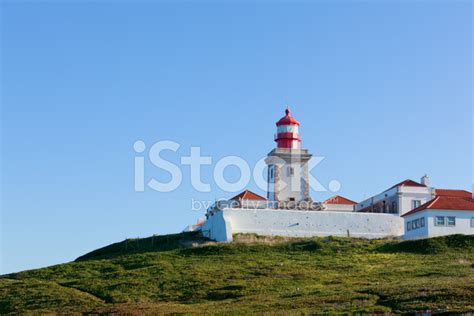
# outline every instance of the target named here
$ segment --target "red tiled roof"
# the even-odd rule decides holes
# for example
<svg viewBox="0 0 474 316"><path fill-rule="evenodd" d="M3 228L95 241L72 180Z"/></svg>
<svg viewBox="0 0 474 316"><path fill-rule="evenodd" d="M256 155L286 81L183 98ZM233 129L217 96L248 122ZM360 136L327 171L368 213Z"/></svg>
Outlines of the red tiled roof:
<svg viewBox="0 0 474 316"><path fill-rule="evenodd" d="M353 205L357 204L357 203L344 197L337 195L330 198L323 202L323 204L338 204Z"/></svg>
<svg viewBox="0 0 474 316"><path fill-rule="evenodd" d="M246 190L244 191L230 199L231 200L267 200L267 199L249 190Z"/></svg>
<svg viewBox="0 0 474 316"><path fill-rule="evenodd" d="M422 211L428 209L453 210L461 210L474 211L474 199L470 198L451 196L437 196L437 197L415 209L401 216L402 217Z"/></svg>
<svg viewBox="0 0 474 316"><path fill-rule="evenodd" d="M419 183L409 179L407 179L393 186L386 190L387 191L388 191L396 187L402 186L415 187L426 187L426 185L422 184Z"/></svg>
<svg viewBox="0 0 474 316"><path fill-rule="evenodd" d="M472 193L464 190L443 189L442 189L436 189L435 192L437 196L450 196L457 197L472 198Z"/></svg>

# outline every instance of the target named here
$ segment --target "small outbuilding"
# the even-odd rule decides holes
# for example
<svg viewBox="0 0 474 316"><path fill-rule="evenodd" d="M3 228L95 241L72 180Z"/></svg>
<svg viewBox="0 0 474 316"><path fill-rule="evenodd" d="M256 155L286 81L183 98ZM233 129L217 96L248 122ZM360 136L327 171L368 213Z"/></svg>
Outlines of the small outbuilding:
<svg viewBox="0 0 474 316"><path fill-rule="evenodd" d="M403 215L405 227L404 239L410 239L425 238L455 234L474 235L474 200L468 191L456 190L437 190L439 195L430 201L422 205Z"/></svg>
<svg viewBox="0 0 474 316"><path fill-rule="evenodd" d="M330 198L323 202L322 203L322 209L325 211L351 212L355 211L354 210L354 206L358 203L342 196L337 195Z"/></svg>

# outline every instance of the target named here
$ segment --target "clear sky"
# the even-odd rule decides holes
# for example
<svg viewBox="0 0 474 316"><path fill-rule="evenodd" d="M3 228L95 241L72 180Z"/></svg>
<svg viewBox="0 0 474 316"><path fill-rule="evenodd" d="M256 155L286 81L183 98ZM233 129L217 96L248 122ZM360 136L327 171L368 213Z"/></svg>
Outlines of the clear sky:
<svg viewBox="0 0 474 316"><path fill-rule="evenodd" d="M300 121L304 147L325 158L312 172L324 186L336 178L342 185L339 194L358 201L377 193L406 178L417 180L427 172L434 187L470 189L472 182L472 70L472 3L468 1L318 1L297 4L284 1L235 1L220 4L216 2L84 1L61 3L57 1L2 1L1 78L2 105L1 274L69 261L93 249L128 238L178 232L205 214L191 210L191 199L206 200L229 196L212 183L212 171L216 161L227 155L236 155L254 163L274 147L275 122L283 115L285 105L289 104L295 117ZM198 193L190 186L189 167L183 167L183 183L177 190L167 193L134 191L134 143L142 139L148 146L159 140L172 140L182 145L176 153L168 152L163 156L175 162L190 152L190 146L200 146L202 154L213 157L213 165L203 167L202 179L211 183L212 193ZM167 174L146 162L146 178L167 179ZM312 192L314 199L322 201L333 192ZM229 181L237 177L234 169L225 171ZM248 187L263 195L253 182Z"/></svg>

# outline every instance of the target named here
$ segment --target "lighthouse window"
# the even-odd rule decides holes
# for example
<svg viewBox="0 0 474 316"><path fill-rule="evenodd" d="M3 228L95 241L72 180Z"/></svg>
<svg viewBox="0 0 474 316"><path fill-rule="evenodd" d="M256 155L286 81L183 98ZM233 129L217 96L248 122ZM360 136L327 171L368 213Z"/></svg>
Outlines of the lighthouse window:
<svg viewBox="0 0 474 316"><path fill-rule="evenodd" d="M298 132L296 126L292 125L280 125L282 126L278 126L277 131L279 133L296 133Z"/></svg>
<svg viewBox="0 0 474 316"><path fill-rule="evenodd" d="M294 174L294 168L292 167L288 167L287 172L288 170L287 174L288 172L288 176L293 176Z"/></svg>
<svg viewBox="0 0 474 316"><path fill-rule="evenodd" d="M274 172L272 167L270 170L270 179L273 179L274 175Z"/></svg>

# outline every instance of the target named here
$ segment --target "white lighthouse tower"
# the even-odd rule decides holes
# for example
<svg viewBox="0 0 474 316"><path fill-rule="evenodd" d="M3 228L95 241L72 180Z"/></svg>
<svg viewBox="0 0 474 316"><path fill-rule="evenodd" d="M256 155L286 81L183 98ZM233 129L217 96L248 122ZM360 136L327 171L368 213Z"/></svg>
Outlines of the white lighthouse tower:
<svg viewBox="0 0 474 316"><path fill-rule="evenodd" d="M308 163L312 155L305 149L301 149L301 138L299 132L299 122L291 116L290 110L287 106L285 113L286 115L277 122L277 133L275 136L277 147L271 151L265 161L268 166L268 192L267 196L269 200L283 203L294 202L297 204L302 201L312 201L309 192L309 182Z"/></svg>

